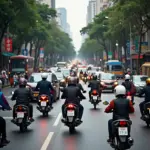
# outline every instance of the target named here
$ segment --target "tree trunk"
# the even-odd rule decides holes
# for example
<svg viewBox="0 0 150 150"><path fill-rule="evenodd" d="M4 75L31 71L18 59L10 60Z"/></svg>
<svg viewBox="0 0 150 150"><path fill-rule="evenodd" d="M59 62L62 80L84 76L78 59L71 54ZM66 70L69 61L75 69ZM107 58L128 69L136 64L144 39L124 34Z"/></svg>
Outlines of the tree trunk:
<svg viewBox="0 0 150 150"><path fill-rule="evenodd" d="M30 42L30 56L32 56L32 52L33 44L34 43Z"/></svg>
<svg viewBox="0 0 150 150"><path fill-rule="evenodd" d="M140 59L141 51L141 47L142 37L143 35L141 33L139 41L139 46L138 59L137 69L137 73L140 74Z"/></svg>

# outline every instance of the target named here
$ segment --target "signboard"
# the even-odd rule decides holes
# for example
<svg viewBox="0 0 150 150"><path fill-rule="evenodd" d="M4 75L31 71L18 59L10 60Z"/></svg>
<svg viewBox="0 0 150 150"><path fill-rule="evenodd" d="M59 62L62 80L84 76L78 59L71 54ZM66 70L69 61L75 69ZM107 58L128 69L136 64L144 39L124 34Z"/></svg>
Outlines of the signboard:
<svg viewBox="0 0 150 150"><path fill-rule="evenodd" d="M108 52L108 58L111 59L112 59L112 52Z"/></svg>
<svg viewBox="0 0 150 150"><path fill-rule="evenodd" d="M12 52L12 39L10 38L5 38L5 51L10 52Z"/></svg>
<svg viewBox="0 0 150 150"><path fill-rule="evenodd" d="M107 52L103 51L103 60L107 60L106 53Z"/></svg>
<svg viewBox="0 0 150 150"><path fill-rule="evenodd" d="M141 53L143 51L147 51L148 49L148 42L141 42Z"/></svg>
<svg viewBox="0 0 150 150"><path fill-rule="evenodd" d="M44 58L44 48L40 48L40 58Z"/></svg>
<svg viewBox="0 0 150 150"><path fill-rule="evenodd" d="M27 56L28 56L28 49L22 49L22 55Z"/></svg>

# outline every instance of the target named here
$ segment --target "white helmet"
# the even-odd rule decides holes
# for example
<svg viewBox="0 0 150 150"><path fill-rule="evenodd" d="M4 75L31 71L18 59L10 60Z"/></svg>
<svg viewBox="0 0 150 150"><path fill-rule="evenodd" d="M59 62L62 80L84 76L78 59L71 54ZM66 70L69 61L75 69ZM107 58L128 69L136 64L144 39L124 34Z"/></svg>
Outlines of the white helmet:
<svg viewBox="0 0 150 150"><path fill-rule="evenodd" d="M128 74L125 75L125 80L130 80L130 75Z"/></svg>
<svg viewBox="0 0 150 150"><path fill-rule="evenodd" d="M47 79L48 75L47 73L42 73L41 77L43 78L41 79Z"/></svg>
<svg viewBox="0 0 150 150"><path fill-rule="evenodd" d="M121 95L125 95L126 94L126 90L124 86L123 85L120 85L116 86L116 87L114 91L115 91L115 96Z"/></svg>

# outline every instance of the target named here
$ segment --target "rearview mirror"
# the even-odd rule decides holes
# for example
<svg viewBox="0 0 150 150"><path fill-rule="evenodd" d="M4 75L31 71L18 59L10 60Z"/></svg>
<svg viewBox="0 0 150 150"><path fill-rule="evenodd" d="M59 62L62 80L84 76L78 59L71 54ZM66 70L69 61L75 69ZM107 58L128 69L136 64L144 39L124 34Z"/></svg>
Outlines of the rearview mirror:
<svg viewBox="0 0 150 150"><path fill-rule="evenodd" d="M104 105L108 105L110 103L108 101L104 101L103 103Z"/></svg>

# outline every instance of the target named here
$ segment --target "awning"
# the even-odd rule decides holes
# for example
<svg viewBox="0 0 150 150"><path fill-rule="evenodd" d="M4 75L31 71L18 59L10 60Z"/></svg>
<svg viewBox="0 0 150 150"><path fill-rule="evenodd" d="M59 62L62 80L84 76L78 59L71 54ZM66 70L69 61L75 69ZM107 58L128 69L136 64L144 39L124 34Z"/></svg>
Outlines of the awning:
<svg viewBox="0 0 150 150"><path fill-rule="evenodd" d="M16 56L16 54L8 52L2 52L2 55L9 57L14 56Z"/></svg>

